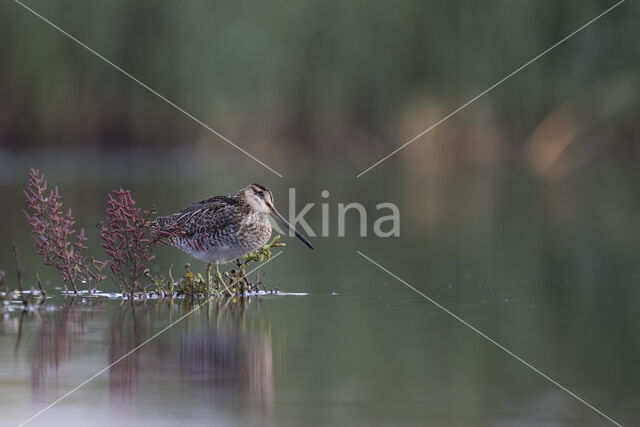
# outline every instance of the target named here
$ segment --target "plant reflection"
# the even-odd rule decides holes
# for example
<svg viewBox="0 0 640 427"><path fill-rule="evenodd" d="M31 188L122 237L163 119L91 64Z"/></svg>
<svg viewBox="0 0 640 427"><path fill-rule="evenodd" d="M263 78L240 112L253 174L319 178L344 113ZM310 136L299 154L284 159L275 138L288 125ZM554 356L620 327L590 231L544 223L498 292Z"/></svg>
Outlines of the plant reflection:
<svg viewBox="0 0 640 427"><path fill-rule="evenodd" d="M91 357L91 370L96 372L113 363L136 347L141 347L107 370L109 391L112 402L132 406L137 400L154 398L156 393L165 396L186 389L199 399L215 402L235 400L255 409L268 409L272 407L274 394L271 335L269 321L258 316L247 315L248 308L260 304L257 299L244 298L239 300L213 301L195 310L200 302L191 300L139 302L135 303L125 302L116 307L98 300L68 301L59 310L19 316L21 334L16 336L16 358L23 351L30 351L32 388L36 397L53 382L57 386L58 380L74 370L73 364L82 358ZM188 317L149 341L157 333L174 321L194 309ZM96 340L96 330L108 338ZM25 341L33 337L32 347ZM77 378L79 383L87 378Z"/></svg>
<svg viewBox="0 0 640 427"><path fill-rule="evenodd" d="M71 359L73 353L81 350L85 347L86 333L90 329L89 324L102 318L104 314L102 300L84 300L80 302L73 296L58 311L41 313L37 310L26 315L27 311L22 311L20 318L19 331L16 341L16 356L18 356L25 322L33 321L35 328L33 332L33 344L31 362L31 379L33 394L39 396L42 387L46 384L53 368L53 376L56 383L59 377L60 371ZM25 334L30 333L26 329Z"/></svg>

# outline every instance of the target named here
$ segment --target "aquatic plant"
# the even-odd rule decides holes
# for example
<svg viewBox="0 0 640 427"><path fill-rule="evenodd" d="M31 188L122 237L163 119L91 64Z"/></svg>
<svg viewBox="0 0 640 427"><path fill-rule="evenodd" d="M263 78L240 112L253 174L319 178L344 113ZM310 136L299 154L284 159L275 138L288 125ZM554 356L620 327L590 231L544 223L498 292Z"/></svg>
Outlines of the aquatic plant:
<svg viewBox="0 0 640 427"><path fill-rule="evenodd" d="M0 270L0 302L1 304L10 293L8 286L5 280L6 276L4 270Z"/></svg>
<svg viewBox="0 0 640 427"><path fill-rule="evenodd" d="M244 256L242 261L236 260L237 269L233 269L224 273L225 278L228 278L230 282L237 285L231 289L235 294L235 288L237 287L241 293L257 291L262 283L258 272L254 282L251 282L247 276L246 271L246 267L253 262L267 262L271 259L272 255L271 249L277 247L283 247L287 245L280 241L281 236L277 235L270 243L255 251Z"/></svg>
<svg viewBox="0 0 640 427"><path fill-rule="evenodd" d="M78 233L74 227L75 223L71 209L63 211L62 198L56 185L53 189L48 189L47 181L42 173L35 169L31 169L29 176L29 183L24 192L27 204L27 208L24 212L27 218L38 254L44 257L43 265L50 265L56 267L61 273L64 281L70 283L75 293L78 292L78 283L86 283L91 291L91 279L98 283L103 279L101 272L104 267L104 263L93 258L88 258L83 255L86 239L83 227Z"/></svg>
<svg viewBox="0 0 640 427"><path fill-rule="evenodd" d="M11 290L6 280L6 275L4 271L0 269L0 288L3 288L0 292L0 302L18 300L23 304L23 308L24 310L37 308L37 306L42 305L46 300L47 295L43 288L39 276L36 274L37 283L39 290L32 289L33 287L25 292L23 285L23 271L21 267L17 245L13 242L12 248L16 271L17 283L17 289ZM0 305L0 309L6 308L4 306Z"/></svg>
<svg viewBox="0 0 640 427"><path fill-rule="evenodd" d="M19 255L16 243L12 243L12 247L14 259L16 270L18 286L20 296L24 305L28 304L24 297L23 283L22 278L23 273L20 266Z"/></svg>
<svg viewBox="0 0 640 427"><path fill-rule="evenodd" d="M144 210L137 208L129 190L114 190L108 195L107 219L99 223L100 235L104 242L102 246L112 259L106 261L123 293L144 292L145 288L140 282L140 278L147 269L146 263L152 261L155 257L152 252L152 246L162 240L163 236L151 230L151 216L155 214L155 209L149 210Z"/></svg>
<svg viewBox="0 0 640 427"><path fill-rule="evenodd" d="M200 273L194 274L191 269L191 264L185 264L183 276L177 282L173 277L172 268L169 269L168 279L163 276L156 277L151 275L148 269L143 273L152 283L144 288L145 292L153 293L162 297L183 296L193 297L228 296L243 295L247 293L258 292L263 284L258 274L252 283L247 276L246 267L255 262L268 262L272 256L271 248L287 246L280 241L280 236L278 235L267 245L245 256L240 260L236 260L236 268L223 273L223 282L219 281L212 272L212 264L207 265L204 276Z"/></svg>

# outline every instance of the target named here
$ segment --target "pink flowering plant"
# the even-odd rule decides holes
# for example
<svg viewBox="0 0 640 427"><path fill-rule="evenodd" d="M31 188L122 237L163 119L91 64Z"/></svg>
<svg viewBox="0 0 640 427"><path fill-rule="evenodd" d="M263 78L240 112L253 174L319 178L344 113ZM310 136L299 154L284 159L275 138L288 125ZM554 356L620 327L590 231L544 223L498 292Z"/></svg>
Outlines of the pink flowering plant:
<svg viewBox="0 0 640 427"><path fill-rule="evenodd" d="M29 183L24 193L26 198L27 208L24 212L27 218L38 254L44 257L44 264L56 267L61 273L64 281L70 283L75 293L78 293L78 283L87 283L90 292L92 279L97 283L104 278L101 273L104 263L93 258L89 259L82 254L86 247L86 239L83 227L79 232L74 228L75 222L71 209L64 211L61 197L57 185L52 189L48 188L47 181L42 173L35 169L31 169L29 176Z"/></svg>
<svg viewBox="0 0 640 427"><path fill-rule="evenodd" d="M140 279L147 269L146 264L155 258L152 252L153 245L160 243L163 236L153 231L151 217L155 213L155 209L144 211L136 206L129 190L122 189L114 191L108 196L107 219L99 224L100 234L103 241L102 246L110 257L107 263L115 278L123 292L132 294L145 291L145 287L141 284Z"/></svg>

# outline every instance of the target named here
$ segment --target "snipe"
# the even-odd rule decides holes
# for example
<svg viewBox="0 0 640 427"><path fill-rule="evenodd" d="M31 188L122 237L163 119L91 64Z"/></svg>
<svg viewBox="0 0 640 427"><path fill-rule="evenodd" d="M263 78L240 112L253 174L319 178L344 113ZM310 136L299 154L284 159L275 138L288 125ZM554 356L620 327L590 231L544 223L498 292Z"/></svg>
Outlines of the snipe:
<svg viewBox="0 0 640 427"><path fill-rule="evenodd" d="M268 218L269 213L280 221L312 250L314 246L290 224L283 217L274 207L274 200L271 191L259 184L252 184L235 193L212 197L196 203L171 215L157 218L155 224L159 230L171 235L170 240L172 245L199 259L216 266L216 277L222 281L218 265L233 261L266 245L272 233L272 228Z"/></svg>

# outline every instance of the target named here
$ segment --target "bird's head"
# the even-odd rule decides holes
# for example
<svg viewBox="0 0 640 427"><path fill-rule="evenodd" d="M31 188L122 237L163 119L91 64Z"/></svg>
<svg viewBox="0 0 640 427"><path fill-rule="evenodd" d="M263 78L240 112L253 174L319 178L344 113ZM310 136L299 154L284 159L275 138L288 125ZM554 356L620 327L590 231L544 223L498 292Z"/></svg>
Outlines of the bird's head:
<svg viewBox="0 0 640 427"><path fill-rule="evenodd" d="M242 190L245 199L253 209L262 213L271 213L274 204L273 193L265 187L259 184L250 184Z"/></svg>
<svg viewBox="0 0 640 427"><path fill-rule="evenodd" d="M314 249L313 245L301 234L275 209L274 200L272 192L265 187L259 184L251 184L240 191L243 192L246 200L253 208L260 212L270 214L286 226L291 231L310 248Z"/></svg>

